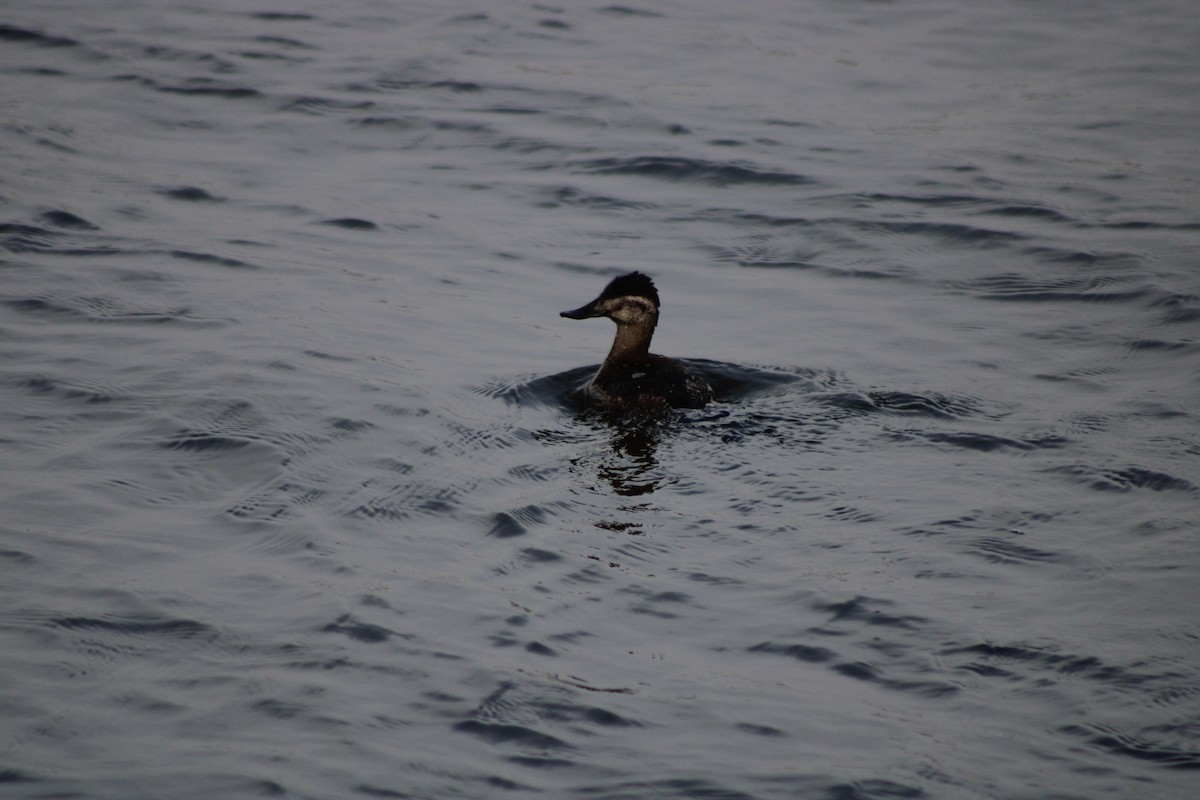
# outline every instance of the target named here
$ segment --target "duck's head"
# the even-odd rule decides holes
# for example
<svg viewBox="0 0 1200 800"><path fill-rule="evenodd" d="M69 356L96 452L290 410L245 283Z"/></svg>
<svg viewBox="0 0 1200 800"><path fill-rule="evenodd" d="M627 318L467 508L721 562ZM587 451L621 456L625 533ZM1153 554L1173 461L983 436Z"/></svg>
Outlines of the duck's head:
<svg viewBox="0 0 1200 800"><path fill-rule="evenodd" d="M657 291L652 281L648 276L636 271L612 280L595 300L575 310L561 312L560 316L576 320L598 317L608 317L619 325L636 324L654 324L657 320L660 303Z"/></svg>

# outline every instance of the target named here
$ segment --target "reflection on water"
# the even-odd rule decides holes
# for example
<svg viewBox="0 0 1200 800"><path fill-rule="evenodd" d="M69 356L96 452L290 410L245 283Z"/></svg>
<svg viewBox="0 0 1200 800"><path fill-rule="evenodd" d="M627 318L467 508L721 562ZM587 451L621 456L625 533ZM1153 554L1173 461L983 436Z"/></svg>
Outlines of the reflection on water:
<svg viewBox="0 0 1200 800"><path fill-rule="evenodd" d="M632 426L614 435L611 442L612 455L610 460L599 466L599 477L608 483L618 496L633 497L655 493L663 480L654 476L658 466L656 455L660 439L663 433L657 426L649 425Z"/></svg>

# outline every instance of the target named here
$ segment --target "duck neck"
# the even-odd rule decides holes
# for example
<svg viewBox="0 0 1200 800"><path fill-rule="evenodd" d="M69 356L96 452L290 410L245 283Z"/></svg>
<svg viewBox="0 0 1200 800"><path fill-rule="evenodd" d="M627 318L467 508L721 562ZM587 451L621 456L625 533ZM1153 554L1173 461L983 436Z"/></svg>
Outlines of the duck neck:
<svg viewBox="0 0 1200 800"><path fill-rule="evenodd" d="M618 324L616 335L609 353L606 359L606 363L612 363L618 361L639 359L648 355L650 344L655 327L656 320L649 319L632 323Z"/></svg>

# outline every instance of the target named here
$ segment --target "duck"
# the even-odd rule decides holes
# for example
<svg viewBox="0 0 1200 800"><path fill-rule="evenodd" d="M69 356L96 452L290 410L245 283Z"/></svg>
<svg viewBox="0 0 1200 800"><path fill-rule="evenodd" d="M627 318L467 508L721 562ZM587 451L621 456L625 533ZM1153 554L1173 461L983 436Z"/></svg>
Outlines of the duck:
<svg viewBox="0 0 1200 800"><path fill-rule="evenodd" d="M706 380L678 360L650 353L651 340L659 319L660 299L652 279L641 272L635 271L612 279L596 299L577 309L560 312L561 317L576 320L605 317L616 323L617 329L610 351L597 372L584 389L585 398L592 404L603 409L622 413L635 412L653 413L682 408L702 408L713 399L713 389Z"/></svg>

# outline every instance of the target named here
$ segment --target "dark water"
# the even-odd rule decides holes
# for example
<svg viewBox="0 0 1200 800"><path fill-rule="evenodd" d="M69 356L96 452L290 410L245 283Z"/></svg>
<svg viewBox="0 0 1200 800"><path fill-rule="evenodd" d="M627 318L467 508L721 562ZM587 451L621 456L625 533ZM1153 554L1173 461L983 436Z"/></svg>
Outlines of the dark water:
<svg viewBox="0 0 1200 800"><path fill-rule="evenodd" d="M1200 7L1194 3L668 2L631 5L495 3L164 4L132 2L8 4L0 22L0 488L0 795L16 797L577 798L1193 798L1200 783L1200 130ZM665 303L656 350L693 359L717 384L720 402L655 424L617 425L572 406L570 393L606 351L612 325L559 319L614 275L636 267L655 276Z"/></svg>

